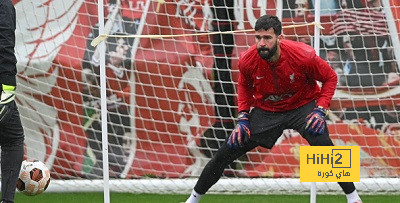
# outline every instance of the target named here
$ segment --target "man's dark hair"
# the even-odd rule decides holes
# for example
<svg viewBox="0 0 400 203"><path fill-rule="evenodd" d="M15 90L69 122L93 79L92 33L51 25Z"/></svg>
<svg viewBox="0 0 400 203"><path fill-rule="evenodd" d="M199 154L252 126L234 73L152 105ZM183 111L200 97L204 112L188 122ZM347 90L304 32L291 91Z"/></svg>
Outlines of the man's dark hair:
<svg viewBox="0 0 400 203"><path fill-rule="evenodd" d="M263 30L267 30L271 28L273 28L276 35L280 35L282 31L282 26L281 22L277 16L269 15L262 15L256 22L255 27L255 31Z"/></svg>

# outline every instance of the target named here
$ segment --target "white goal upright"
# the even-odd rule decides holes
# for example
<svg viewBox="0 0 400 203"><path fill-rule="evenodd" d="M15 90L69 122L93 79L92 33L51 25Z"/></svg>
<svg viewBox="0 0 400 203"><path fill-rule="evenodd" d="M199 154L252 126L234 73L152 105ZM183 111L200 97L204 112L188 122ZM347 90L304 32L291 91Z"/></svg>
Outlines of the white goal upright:
<svg viewBox="0 0 400 203"><path fill-rule="evenodd" d="M399 35L400 23L400 2L385 0L343 0L321 1L318 20L323 28L318 34L314 32L316 7L311 0L140 0L104 0L104 17L105 50L90 45L99 34L97 0L13 0L17 15L16 48L18 75L17 102L25 131L25 158L42 160L49 168L53 177L48 191L70 192L77 191L103 191L101 119L100 106L100 52L105 51L105 61L108 143L109 184L111 191L145 193L190 193L203 168L235 126L236 116L236 88L238 73L237 62L241 53L255 43L253 28L257 18L265 14L277 15L283 22L283 34L286 39L300 41L315 46L319 41L319 53L335 70L339 78L338 87L332 102L328 125L332 140L338 146L361 146L361 182L355 184L360 193L398 193L400 186L400 127L399 123L400 91L399 67L400 51ZM233 163L226 169L222 178L210 191L214 193L250 193L263 194L278 193L307 194L311 183L300 183L299 177L300 171L299 164L300 146L307 144L296 131L286 130L272 149L257 148ZM341 193L340 187L335 183L317 183L318 193Z"/></svg>

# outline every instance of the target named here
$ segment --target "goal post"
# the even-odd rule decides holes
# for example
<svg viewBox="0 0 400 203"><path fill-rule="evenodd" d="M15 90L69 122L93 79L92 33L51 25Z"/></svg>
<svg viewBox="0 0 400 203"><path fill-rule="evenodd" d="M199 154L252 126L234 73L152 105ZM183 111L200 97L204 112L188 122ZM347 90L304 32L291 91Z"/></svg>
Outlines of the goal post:
<svg viewBox="0 0 400 203"><path fill-rule="evenodd" d="M108 148L109 184L110 191L144 193L176 193L189 194L203 168L235 126L236 116L236 89L238 74L237 64L241 53L255 43L253 28L257 18L265 14L279 15L284 27L283 34L286 39L301 41L312 46L317 45L320 56L328 62L338 75L339 81L331 106L331 111L327 123L334 145L361 146L361 182L355 183L358 191L365 194L398 194L400 169L400 130L398 109L400 104L399 51L400 18L395 14L400 11L400 5L397 1L381 0L366 1L346 0L321 1L319 12L315 12L314 0L227 0L104 0L104 20L109 36L104 39L105 49L106 107ZM16 48L18 76L17 102L25 132L25 157L44 161L51 171L52 180L47 192L103 191L102 138L100 88L100 65L98 51L90 44L99 34L97 0L13 0L17 15ZM300 146L308 144L295 130L286 130L271 150L256 148L229 166L218 183L211 188L210 193L275 194L306 194L310 192L311 183L301 183L299 179L299 164ZM318 194L343 193L337 183L316 183ZM314 18L320 13L319 23ZM316 29L320 24L324 29Z"/></svg>

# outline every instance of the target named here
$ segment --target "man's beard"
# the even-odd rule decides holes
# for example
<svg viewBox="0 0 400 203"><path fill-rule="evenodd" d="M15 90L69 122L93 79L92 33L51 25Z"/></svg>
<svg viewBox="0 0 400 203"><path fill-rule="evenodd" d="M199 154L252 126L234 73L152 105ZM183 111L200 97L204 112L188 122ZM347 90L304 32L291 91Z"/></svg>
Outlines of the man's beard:
<svg viewBox="0 0 400 203"><path fill-rule="evenodd" d="M269 60L274 56L277 51L277 46L278 46L276 42L275 46L274 46L270 49L263 47L257 49L258 53L261 58L265 60ZM266 53L261 51L269 51Z"/></svg>

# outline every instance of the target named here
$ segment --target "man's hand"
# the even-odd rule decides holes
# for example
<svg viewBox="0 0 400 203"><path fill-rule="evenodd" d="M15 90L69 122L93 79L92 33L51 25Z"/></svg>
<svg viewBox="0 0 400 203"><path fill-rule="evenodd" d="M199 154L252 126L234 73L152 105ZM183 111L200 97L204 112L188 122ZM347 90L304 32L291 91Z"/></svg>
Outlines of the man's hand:
<svg viewBox="0 0 400 203"><path fill-rule="evenodd" d="M112 111L114 111L120 107L123 103L122 98L119 97L115 94L111 94L113 95L107 96L106 100L107 104L107 110ZM100 98L98 98L85 102L85 104L88 108L92 108L97 110L100 111L101 107L101 102Z"/></svg>
<svg viewBox="0 0 400 203"><path fill-rule="evenodd" d="M325 127L325 117L328 113L328 111L322 107L318 106L319 107L314 108L312 112L306 117L306 125L305 129L312 135L321 135L324 133Z"/></svg>
<svg viewBox="0 0 400 203"><path fill-rule="evenodd" d="M117 96L116 94L113 94L107 97L107 109L110 110L114 110L119 108L122 104L122 99Z"/></svg>
<svg viewBox="0 0 400 203"><path fill-rule="evenodd" d="M13 114L15 107L14 98L15 100L15 89L16 87L14 86L2 84L2 90L0 98L0 124L2 124L7 123Z"/></svg>
<svg viewBox="0 0 400 203"><path fill-rule="evenodd" d="M249 120L249 116L247 112L240 112L238 115L238 123L236 127L232 132L228 140L227 144L229 148L233 149L237 149L244 146L244 142L245 144L250 138L250 131L249 127L250 125Z"/></svg>
<svg viewBox="0 0 400 203"><path fill-rule="evenodd" d="M109 61L111 65L118 67L121 65L122 61L126 59L126 56L128 52L129 48L124 39L121 38L117 40L117 45L115 49L115 51L110 51L109 54Z"/></svg>

